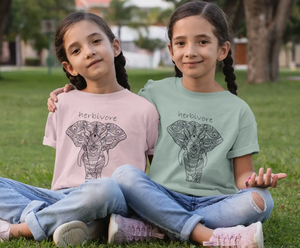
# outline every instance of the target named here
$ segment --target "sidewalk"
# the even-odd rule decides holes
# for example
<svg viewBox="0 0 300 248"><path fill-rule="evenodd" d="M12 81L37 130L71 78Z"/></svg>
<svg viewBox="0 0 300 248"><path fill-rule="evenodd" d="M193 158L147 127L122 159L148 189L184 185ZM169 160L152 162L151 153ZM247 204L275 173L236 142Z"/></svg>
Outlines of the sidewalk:
<svg viewBox="0 0 300 248"><path fill-rule="evenodd" d="M46 70L47 68L48 67L38 66L25 66L19 67L11 65L0 65L0 71L2 72L9 71L28 70Z"/></svg>
<svg viewBox="0 0 300 248"><path fill-rule="evenodd" d="M300 76L297 77L297 76L293 77L289 77L286 79L296 81L300 81Z"/></svg>

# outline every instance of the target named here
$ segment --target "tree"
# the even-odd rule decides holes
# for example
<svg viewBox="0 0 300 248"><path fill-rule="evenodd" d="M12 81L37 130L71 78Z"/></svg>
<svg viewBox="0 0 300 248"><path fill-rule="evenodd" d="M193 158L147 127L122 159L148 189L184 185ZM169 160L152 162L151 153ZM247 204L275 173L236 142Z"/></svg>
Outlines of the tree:
<svg viewBox="0 0 300 248"><path fill-rule="evenodd" d="M134 10L135 10L139 9L134 5L130 5L128 4L129 0L112 0L109 7L107 16L106 17L110 23L114 24L114 25L118 26L118 38L121 45L121 30L124 25L129 26L135 26L139 23L132 21L132 16L134 16Z"/></svg>
<svg viewBox="0 0 300 248"><path fill-rule="evenodd" d="M148 10L147 11L140 9L138 13L140 21L140 22L145 24L145 27L153 25L161 26L165 26L168 24L170 17L174 11L173 8L169 8L163 9L159 7L155 7Z"/></svg>
<svg viewBox="0 0 300 248"><path fill-rule="evenodd" d="M143 36L140 33L139 38L139 39L135 41L135 44L139 47L148 51L151 53L152 53L156 50L160 50L162 49L166 46L166 42L165 42L160 39L153 39Z"/></svg>
<svg viewBox="0 0 300 248"><path fill-rule="evenodd" d="M2 47L3 35L6 24L6 23L8 16L11 5L12 0L3 0L1 1L0 2L0 58L2 55Z"/></svg>
<svg viewBox="0 0 300 248"><path fill-rule="evenodd" d="M286 67L290 66L289 62L292 61L294 67L295 65L296 50L296 46L300 41L300 31L299 33L300 27L300 0L295 0L295 3L292 10L291 15L284 34L283 37L283 48L285 49L286 53L287 60L285 61L287 62ZM291 53L292 57L290 60L289 56L289 52L291 49L292 55Z"/></svg>
<svg viewBox="0 0 300 248"><path fill-rule="evenodd" d="M14 0L11 6L11 10L9 14L7 25L5 31L7 41L15 41L16 35L20 35L22 40L26 41L31 41L34 48L40 54L43 48L48 48L48 43L47 36L41 33L41 21L44 19L55 19L57 23L68 14L74 11L75 7L73 0L66 0L62 1L56 0Z"/></svg>
<svg viewBox="0 0 300 248"><path fill-rule="evenodd" d="M245 15L243 1L239 0L203 0L206 2L211 2L223 9L227 16L232 29L234 34L237 36L244 36L246 35L245 26L244 19L245 21ZM167 2L172 2L176 8L188 2L190 2L190 0L163 0ZM169 15L168 19L171 16Z"/></svg>
<svg viewBox="0 0 300 248"><path fill-rule="evenodd" d="M164 1L173 3L175 8L177 8L183 4L192 1L190 0L164 0Z"/></svg>
<svg viewBox="0 0 300 248"><path fill-rule="evenodd" d="M140 34L138 40L135 41L136 46L137 46L148 51L150 54L150 63L152 67L153 65L153 55L156 50L160 50L164 48L166 46L166 42L165 42L160 39L156 39L158 38L152 39L147 37Z"/></svg>
<svg viewBox="0 0 300 248"><path fill-rule="evenodd" d="M271 81L275 82L278 78L279 66L279 55L282 38L287 25L292 8L294 0L243 0L245 9L246 23L248 43L247 50L247 66L248 64L247 79L247 83L261 83Z"/></svg>
<svg viewBox="0 0 300 248"><path fill-rule="evenodd" d="M248 40L247 53L247 63L248 67L247 78L247 82L252 83L261 83L267 81L277 81L279 70L279 53L283 35L287 25L292 8L294 0L220 0L204 0L207 2L213 2L223 9L229 18L232 29L237 36L247 36ZM164 1L173 2L177 7L188 1L182 0L166 0ZM246 22L246 32L245 30L245 26L244 22ZM293 28L297 28L295 24ZM292 39L296 39L294 35Z"/></svg>

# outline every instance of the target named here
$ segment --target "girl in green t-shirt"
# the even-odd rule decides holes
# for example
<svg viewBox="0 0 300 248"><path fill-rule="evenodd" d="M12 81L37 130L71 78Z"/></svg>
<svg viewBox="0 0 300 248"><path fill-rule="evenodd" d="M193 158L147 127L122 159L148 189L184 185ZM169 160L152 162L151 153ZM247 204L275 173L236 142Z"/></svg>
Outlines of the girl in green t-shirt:
<svg viewBox="0 0 300 248"><path fill-rule="evenodd" d="M230 34L226 16L220 8L213 4L201 1L192 1L181 6L173 13L168 26L169 42L168 47L175 66L176 76L156 82L151 81L138 93L155 105L160 115L159 136L150 170L149 176L130 165L124 165L117 169L112 176L118 183L126 199L127 203L141 218L166 231L183 242L192 241L208 246L263 247L262 223L270 216L274 204L267 187L277 187L278 180L287 177L284 173L272 174L271 168L259 170L257 175L254 170L252 155L258 153L258 149L255 119L248 105L237 97L237 89L230 46ZM124 217L122 222L112 215L108 239L117 243L134 240L136 232L132 230L124 231L132 222ZM215 81L216 63L222 63L228 91ZM49 98L48 108L53 111L55 107ZM59 93L61 89L52 93L52 99Z"/></svg>

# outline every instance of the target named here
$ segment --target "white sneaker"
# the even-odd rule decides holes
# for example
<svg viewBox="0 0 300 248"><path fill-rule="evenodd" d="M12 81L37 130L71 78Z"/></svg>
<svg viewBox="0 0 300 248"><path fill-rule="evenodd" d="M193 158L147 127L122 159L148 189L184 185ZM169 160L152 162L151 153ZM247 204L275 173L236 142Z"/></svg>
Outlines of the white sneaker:
<svg viewBox="0 0 300 248"><path fill-rule="evenodd" d="M88 225L81 221L74 221L63 224L58 227L55 231L53 235L53 240L55 244L59 247L65 247L69 245L80 245L85 241L97 239L99 239L103 237L103 223L101 220L97 220L92 222Z"/></svg>

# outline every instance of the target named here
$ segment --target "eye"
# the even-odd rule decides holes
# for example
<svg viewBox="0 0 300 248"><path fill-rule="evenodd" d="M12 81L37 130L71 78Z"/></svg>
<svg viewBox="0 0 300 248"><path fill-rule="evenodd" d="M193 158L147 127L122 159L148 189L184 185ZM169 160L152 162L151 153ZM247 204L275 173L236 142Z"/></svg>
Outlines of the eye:
<svg viewBox="0 0 300 248"><path fill-rule="evenodd" d="M201 40L198 42L202 45L204 45L208 43L209 42L205 40Z"/></svg>
<svg viewBox="0 0 300 248"><path fill-rule="evenodd" d="M78 54L80 50L81 49L76 48L78 49L74 49L71 54Z"/></svg>
<svg viewBox="0 0 300 248"><path fill-rule="evenodd" d="M178 46L184 46L185 44L185 42L181 41L175 42L175 45Z"/></svg>
<svg viewBox="0 0 300 248"><path fill-rule="evenodd" d="M97 44L101 42L103 40L99 39L95 39L94 41L93 39L93 44Z"/></svg>

